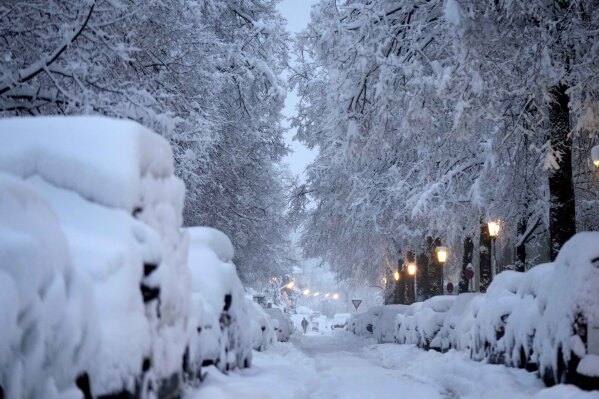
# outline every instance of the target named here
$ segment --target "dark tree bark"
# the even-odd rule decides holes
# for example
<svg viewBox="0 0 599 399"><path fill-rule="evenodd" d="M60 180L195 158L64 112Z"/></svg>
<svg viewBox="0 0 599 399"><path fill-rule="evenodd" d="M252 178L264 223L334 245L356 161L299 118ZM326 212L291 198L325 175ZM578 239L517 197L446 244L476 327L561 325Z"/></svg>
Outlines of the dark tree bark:
<svg viewBox="0 0 599 399"><path fill-rule="evenodd" d="M515 270L521 272L525 272L526 258L526 240L522 240L520 244L516 248L516 253ZM519 241L523 237L526 232L528 226L527 223L528 219L523 215L518 222L517 227L517 237Z"/></svg>
<svg viewBox="0 0 599 399"><path fill-rule="evenodd" d="M559 159L556 159L558 167L549 174L549 189L550 193L549 216L550 252L551 260L555 260L563 244L576 233L575 199L572 172L572 140L570 134L569 98L566 93L567 86L560 84L552 88L551 93L553 100L548 104L549 114L549 121L550 143L553 150L559 153Z"/></svg>
<svg viewBox="0 0 599 399"><path fill-rule="evenodd" d="M435 249L436 247L441 245L441 241L438 238L433 241L432 237L427 237L427 251L429 259L429 268L428 272L429 280L429 294L432 298L432 296L441 295L443 294L443 266L438 262Z"/></svg>
<svg viewBox="0 0 599 399"><path fill-rule="evenodd" d="M394 304L405 304L405 276L403 270L403 266L404 264L403 259L400 258L398 261L397 271L398 271L400 277L398 281L395 281L395 297Z"/></svg>
<svg viewBox="0 0 599 399"><path fill-rule="evenodd" d="M414 284L415 279L417 275L410 275L407 269L407 265L404 265L405 278L406 290L406 304L411 304L416 302L416 294ZM406 259L408 263L415 263L416 259L415 253L413 251L409 251L406 255Z"/></svg>
<svg viewBox="0 0 599 399"><path fill-rule="evenodd" d="M462 269L460 275L460 280L458 290L459 293L463 293L468 292L469 284L470 280L466 276L466 272L467 266L473 262L474 244L471 237L467 236L464 240L463 247L463 254Z"/></svg>
<svg viewBox="0 0 599 399"><path fill-rule="evenodd" d="M491 237L490 237L487 224L481 220L480 229L479 254L479 262L480 284L480 292L486 292L492 278L491 273L492 266L491 265L492 261L491 252Z"/></svg>
<svg viewBox="0 0 599 399"><path fill-rule="evenodd" d="M423 252L416 258L417 270L416 278L417 280L417 300L420 301L426 300L430 297L429 292L429 280L428 276L429 272L429 260L426 254Z"/></svg>

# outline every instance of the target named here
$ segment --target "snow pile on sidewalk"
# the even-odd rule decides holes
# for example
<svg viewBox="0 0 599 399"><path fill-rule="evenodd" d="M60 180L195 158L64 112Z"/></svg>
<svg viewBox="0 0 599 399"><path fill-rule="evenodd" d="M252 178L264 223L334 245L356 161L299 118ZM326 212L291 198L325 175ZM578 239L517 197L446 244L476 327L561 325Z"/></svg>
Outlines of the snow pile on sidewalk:
<svg viewBox="0 0 599 399"><path fill-rule="evenodd" d="M59 225L59 221L48 203L28 185L0 172L0 386L6 398L78 398L79 392L75 384L76 378L90 368L96 358L99 335L91 284L86 275L73 266L65 236Z"/></svg>
<svg viewBox="0 0 599 399"><path fill-rule="evenodd" d="M88 370L94 395L122 392L138 393L160 387L163 381L177 379L189 336L190 291L187 264L187 239L181 231L184 184L173 175L173 160L170 146L165 139L131 121L94 117L8 118L0 122L0 131L4 145L0 147L0 169L19 177L51 206L66 237L73 264L77 270L85 271L92 280L101 339L98 356Z"/></svg>

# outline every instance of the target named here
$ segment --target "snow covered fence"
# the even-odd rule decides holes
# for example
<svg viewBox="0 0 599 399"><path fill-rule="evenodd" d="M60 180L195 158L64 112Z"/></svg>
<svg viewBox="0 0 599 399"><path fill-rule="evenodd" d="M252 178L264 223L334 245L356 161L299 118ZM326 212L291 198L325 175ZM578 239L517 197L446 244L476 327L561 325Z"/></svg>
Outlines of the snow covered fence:
<svg viewBox="0 0 599 399"><path fill-rule="evenodd" d="M217 355L211 360L222 369L250 366L252 338L244 292L232 262L233 248L227 237L216 230L206 229L192 233L192 249L188 252L188 233L181 229L184 185L174 174L172 151L166 140L134 122L96 117L37 117L0 120L0 131L3 143L0 149L0 306L0 392L10 398L80 397L82 391L89 396L117 395L166 398L179 394L183 377L199 378L201 366L213 350ZM201 334L200 330L211 322L215 334Z"/></svg>
<svg viewBox="0 0 599 399"><path fill-rule="evenodd" d="M399 344L413 344L425 349L444 351L451 349L466 351L475 359L538 371L539 376L549 385L557 383L572 383L586 389L597 389L599 385L599 296L596 291L599 286L599 232L578 233L565 244L555 262L539 265L524 273L508 271L498 274L485 294L463 294L456 296L440 296L402 308L396 308L394 339ZM351 318L349 330L361 336L379 331L378 336L385 337L389 328L386 318L381 316L387 307L392 315L395 304L382 307L374 307ZM378 342L387 342L384 338Z"/></svg>

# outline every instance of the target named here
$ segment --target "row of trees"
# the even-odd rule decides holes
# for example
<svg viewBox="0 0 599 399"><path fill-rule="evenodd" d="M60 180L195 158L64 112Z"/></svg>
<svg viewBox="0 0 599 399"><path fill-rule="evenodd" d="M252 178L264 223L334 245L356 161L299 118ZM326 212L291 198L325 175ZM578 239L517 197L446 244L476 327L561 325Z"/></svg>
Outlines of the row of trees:
<svg viewBox="0 0 599 399"><path fill-rule="evenodd" d="M295 187L297 213L307 215L302 244L308 256L322 256L342 275L379 279L382 265L393 271L396 260L410 250L426 254L426 237L440 237L460 264L474 249L487 259L490 241L484 223L491 218L502 220L502 235L512 237L520 269L528 262L526 250L531 243L549 242L550 259L554 259L562 244L577 231L598 228L599 181L588 156L599 128L599 8L594 0L519 0L490 2L471 0L399 0L387 1L357 0L322 0L312 12L312 21L296 41L299 63L291 80L302 98L294 123L298 128L297 138L311 148L319 148L319 155L308 170L307 184ZM307 197L314 199L314 209L302 208Z"/></svg>
<svg viewBox="0 0 599 399"><path fill-rule="evenodd" d="M183 178L187 186L185 221L187 225L208 225L221 229L231 237L237 250L237 262L242 279L249 282L284 273L289 265L289 225L284 217L286 203L285 172L278 163L288 150L283 141L280 115L285 95L285 84L279 77L287 63L288 43L283 20L276 10L276 2L271 0L123 0L26 0L0 3L0 115L100 114L136 120L167 137L174 147L178 175Z"/></svg>

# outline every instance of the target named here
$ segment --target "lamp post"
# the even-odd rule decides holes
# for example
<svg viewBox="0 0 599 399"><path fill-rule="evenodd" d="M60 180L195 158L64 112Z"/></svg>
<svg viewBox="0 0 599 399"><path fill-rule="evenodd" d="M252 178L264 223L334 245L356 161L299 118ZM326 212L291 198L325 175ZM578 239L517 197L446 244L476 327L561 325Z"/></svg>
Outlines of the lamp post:
<svg viewBox="0 0 599 399"><path fill-rule="evenodd" d="M599 145L595 146L591 149L591 155L592 161L595 166L595 167L599 168Z"/></svg>
<svg viewBox="0 0 599 399"><path fill-rule="evenodd" d="M492 258L491 267L491 281L493 280L496 274L496 237L498 236L500 227L499 221L489 221L488 226L489 234L491 238L491 254Z"/></svg>
<svg viewBox="0 0 599 399"><path fill-rule="evenodd" d="M436 251L437 258L438 262L441 264L442 268L447 260L448 254L448 248L444 246L438 246L435 251ZM441 290L441 294L444 294L445 287L444 286L444 271L443 269L441 275L442 279Z"/></svg>

